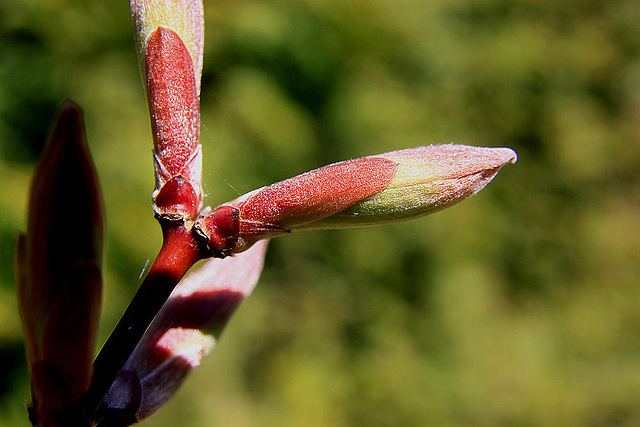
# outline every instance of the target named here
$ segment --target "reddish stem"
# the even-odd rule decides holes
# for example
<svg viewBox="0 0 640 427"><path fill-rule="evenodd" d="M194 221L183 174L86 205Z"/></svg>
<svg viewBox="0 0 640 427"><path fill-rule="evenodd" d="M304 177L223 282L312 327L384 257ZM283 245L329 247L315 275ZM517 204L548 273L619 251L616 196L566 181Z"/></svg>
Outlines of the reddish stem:
<svg viewBox="0 0 640 427"><path fill-rule="evenodd" d="M163 245L146 278L98 355L94 363L94 373L91 385L85 396L85 413L88 418L92 417L120 371L128 359L145 332L178 283L196 261L204 257L192 232L182 225L163 225L163 232L164 238Z"/></svg>

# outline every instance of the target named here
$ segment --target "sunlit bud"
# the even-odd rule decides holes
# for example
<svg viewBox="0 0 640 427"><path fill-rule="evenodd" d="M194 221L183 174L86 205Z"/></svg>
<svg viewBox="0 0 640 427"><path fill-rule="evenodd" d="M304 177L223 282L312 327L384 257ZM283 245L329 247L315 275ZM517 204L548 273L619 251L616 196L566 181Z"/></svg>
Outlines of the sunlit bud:
<svg viewBox="0 0 640 427"><path fill-rule="evenodd" d="M516 162L516 152L507 148L485 148L450 144L408 149L336 163L253 191L221 206L196 221L195 228L213 256L222 256L243 251L258 240L288 233L294 230L350 227L395 222L425 215L452 205L478 192L491 181L503 165Z"/></svg>
<svg viewBox="0 0 640 427"><path fill-rule="evenodd" d="M154 158L156 177L156 188L153 195L156 214L161 218L173 221L192 221L200 207L203 195L201 182L202 162L201 148L198 143L200 122L199 111L199 95L202 64L204 24L202 1L170 0L131 0L131 8L135 31L139 46L139 56L145 79L154 143ZM175 177L180 180L164 188Z"/></svg>
<svg viewBox="0 0 640 427"><path fill-rule="evenodd" d="M104 400L107 416L119 417L134 415L138 421L146 418L171 399L187 377L214 348L222 330L242 300L248 296L255 286L262 270L267 241L262 241L249 250L237 256L224 259L209 259L196 271L182 280L145 334Z"/></svg>
<svg viewBox="0 0 640 427"><path fill-rule="evenodd" d="M187 218L194 218L198 213L200 197L196 194L195 190L189 181L185 180L182 176L178 175L170 179L162 185L161 190L155 193L154 204L154 210L159 217L172 221L181 221Z"/></svg>
<svg viewBox="0 0 640 427"><path fill-rule="evenodd" d="M32 379L32 411L42 425L54 425L66 416L60 411L81 397L88 388L92 373L92 362L101 307L101 267L104 231L104 214L100 189L87 146L82 113L77 105L67 100L62 106L42 157L35 171L31 187L27 233L18 241L17 260L19 306L23 324L28 363Z"/></svg>
<svg viewBox="0 0 640 427"><path fill-rule="evenodd" d="M414 148L382 154L381 156L398 164L398 169L394 177L383 190L321 221L304 225L298 228L318 229L362 226L401 221L423 216L448 207L475 194L484 188L497 174L505 164L517 162L517 154L509 148L488 148L449 144Z"/></svg>

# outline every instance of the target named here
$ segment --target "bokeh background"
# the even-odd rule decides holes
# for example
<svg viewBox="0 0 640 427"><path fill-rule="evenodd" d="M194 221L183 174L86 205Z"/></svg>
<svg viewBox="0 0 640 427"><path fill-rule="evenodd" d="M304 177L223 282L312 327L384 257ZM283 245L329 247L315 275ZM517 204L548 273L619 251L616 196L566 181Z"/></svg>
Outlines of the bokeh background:
<svg viewBox="0 0 640 427"><path fill-rule="evenodd" d="M448 210L413 222L365 229L300 233L272 241L261 283L231 321L219 346L173 400L144 426L640 426L640 266L640 5L634 0L205 0L207 33L202 93L202 140L205 158L205 189L213 206L244 192L330 162L419 145L450 142L515 148L519 163L507 166L481 194ZM160 247L160 233L149 206L153 179L149 121L136 59L127 2L108 0L2 0L0 12L0 426L27 426L23 405L29 392L15 297L13 249L18 231L24 229L28 183L59 101L68 96L84 106L89 141L102 182L108 218L105 307L101 335L103 341L137 288L141 269Z"/></svg>

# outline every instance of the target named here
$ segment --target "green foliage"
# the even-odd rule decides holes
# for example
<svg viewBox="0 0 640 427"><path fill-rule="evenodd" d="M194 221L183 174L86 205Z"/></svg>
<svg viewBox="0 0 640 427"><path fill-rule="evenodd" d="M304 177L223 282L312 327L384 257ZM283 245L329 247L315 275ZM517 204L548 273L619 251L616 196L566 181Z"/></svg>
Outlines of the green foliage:
<svg viewBox="0 0 640 427"><path fill-rule="evenodd" d="M146 425L221 426L640 425L639 245L640 81L640 7L632 0L607 1L495 0L225 1L205 2L207 32L202 98L205 191L212 206L252 189L334 161L430 143L448 143L512 147L519 153L518 165L506 168L482 194L440 214L408 223L354 230L300 233L272 241L261 283L235 316L218 347L173 401ZM13 248L17 232L24 228L26 194L30 175L59 100L69 96L85 108L89 141L102 182L109 226L103 340L137 288L140 269L160 246L160 231L149 208L153 179L150 129L126 1L8 1L0 4L0 361L0 425L28 425L21 408L28 391L13 284Z"/></svg>

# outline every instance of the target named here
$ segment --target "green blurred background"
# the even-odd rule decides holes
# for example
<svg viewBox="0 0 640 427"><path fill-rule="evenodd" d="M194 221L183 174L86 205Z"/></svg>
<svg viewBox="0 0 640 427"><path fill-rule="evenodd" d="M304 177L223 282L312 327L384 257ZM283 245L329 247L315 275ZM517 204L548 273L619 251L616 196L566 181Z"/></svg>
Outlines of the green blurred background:
<svg viewBox="0 0 640 427"><path fill-rule="evenodd" d="M144 424L151 426L640 426L640 172L640 5L634 0L221 0L205 2L207 32L202 98L205 189L213 206L244 192L330 162L419 145L450 142L514 148L520 156L516 166L507 166L481 194L439 214L408 223L365 229L300 233L272 241L261 283L232 320L219 345L172 402ZM59 101L69 96L84 107L89 141L102 182L108 219L105 307L101 336L103 341L139 285L139 272L160 246L160 233L149 206L153 179L149 121L136 59L127 2L108 0L2 0L0 14L0 426L26 426L27 377L15 298L12 254L17 232L25 228L25 205L29 180Z"/></svg>

